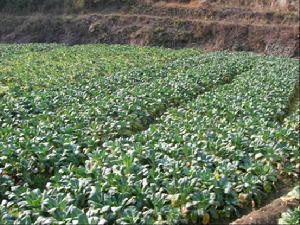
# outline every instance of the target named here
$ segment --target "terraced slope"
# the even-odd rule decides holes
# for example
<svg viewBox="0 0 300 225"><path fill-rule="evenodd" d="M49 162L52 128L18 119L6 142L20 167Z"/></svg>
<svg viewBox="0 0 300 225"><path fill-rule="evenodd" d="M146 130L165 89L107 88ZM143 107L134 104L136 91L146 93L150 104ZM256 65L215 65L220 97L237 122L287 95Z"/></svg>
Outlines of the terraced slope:
<svg viewBox="0 0 300 225"><path fill-rule="evenodd" d="M71 44L82 43L110 43L119 44L156 45L175 48L182 47L197 47L209 50L221 50L225 49L234 50L252 51L262 53L299 57L299 5L293 5L286 7L281 7L268 1L247 1L144 1L115 1L109 5L100 3L92 7L78 8L74 11L63 7L57 9L57 7L38 10L37 11L8 13L3 12L3 16L0 17L0 41L5 42L62 42Z"/></svg>
<svg viewBox="0 0 300 225"><path fill-rule="evenodd" d="M299 171L299 116L296 105L299 80L299 62L293 59L274 57L261 57L253 54L220 52L205 53L194 50L175 50L160 48L142 48L125 46L91 45L76 46L32 44L23 46L1 45L0 100L0 224L64 224L68 223L85 224L164 224L203 224L238 217L248 206L259 206L261 198L274 191L282 177L296 177Z"/></svg>

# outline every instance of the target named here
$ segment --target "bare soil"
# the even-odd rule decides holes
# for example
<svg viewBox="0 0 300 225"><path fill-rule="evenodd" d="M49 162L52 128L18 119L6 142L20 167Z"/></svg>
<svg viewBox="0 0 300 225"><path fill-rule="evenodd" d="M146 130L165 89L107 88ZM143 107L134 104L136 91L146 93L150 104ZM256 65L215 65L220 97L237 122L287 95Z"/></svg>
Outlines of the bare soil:
<svg viewBox="0 0 300 225"><path fill-rule="evenodd" d="M299 57L299 14L297 6L289 9L271 5L272 1L252 1L236 0L232 1L214 0L210 1L200 0L168 0L164 1L150 0L139 0L135 5L119 4L82 10L75 14L65 14L61 11L48 13L44 11L29 13L19 13L9 14L4 12L0 13L0 42L12 43L45 42L57 42L70 44L99 43L125 44L159 46L174 48L192 47L199 48L209 51L221 50L250 51L272 55L280 55L292 57Z"/></svg>
<svg viewBox="0 0 300 225"><path fill-rule="evenodd" d="M277 224L281 214L286 211L291 207L294 207L299 205L299 201L295 199L291 199L282 197L277 199L276 199L269 204L259 209L254 211L231 223L229 224L231 225L235 225L240 224L238 225L249 224Z"/></svg>
<svg viewBox="0 0 300 225"><path fill-rule="evenodd" d="M278 218L280 217L281 213L287 211L288 208L299 205L298 201L289 197L287 199L287 194L292 190L294 186L297 181L293 178L287 180L281 177L275 186L275 190L270 193L262 195L260 199L261 202L259 206L255 203L249 203L249 205L239 209L243 217L238 218L226 219L227 220L221 219L212 223L213 224L217 225L220 224L224 225L251 224L278 224Z"/></svg>

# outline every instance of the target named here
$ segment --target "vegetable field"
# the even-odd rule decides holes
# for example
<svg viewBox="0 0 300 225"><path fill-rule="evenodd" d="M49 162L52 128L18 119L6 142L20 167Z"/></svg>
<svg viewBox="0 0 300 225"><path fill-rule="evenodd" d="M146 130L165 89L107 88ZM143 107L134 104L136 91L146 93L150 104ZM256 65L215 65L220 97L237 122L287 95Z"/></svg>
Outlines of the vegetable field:
<svg viewBox="0 0 300 225"><path fill-rule="evenodd" d="M274 190L278 181L283 177L297 176L299 169L299 111L298 107L299 77L299 62L293 59L278 57L264 57L253 54L221 52L207 53L189 49L179 50L103 45L69 46L54 44L5 45L0 46L0 224L136 224L184 224L206 224L239 216L245 208L261 204L261 200Z"/></svg>

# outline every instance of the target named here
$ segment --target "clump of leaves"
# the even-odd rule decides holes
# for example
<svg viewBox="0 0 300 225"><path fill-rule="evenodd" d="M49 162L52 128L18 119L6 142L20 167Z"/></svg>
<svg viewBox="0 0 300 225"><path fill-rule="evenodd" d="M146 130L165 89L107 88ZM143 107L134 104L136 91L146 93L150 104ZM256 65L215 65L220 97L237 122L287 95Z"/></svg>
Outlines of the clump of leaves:
<svg viewBox="0 0 300 225"><path fill-rule="evenodd" d="M290 209L286 212L282 213L281 217L278 221L278 224L288 224L290 225L299 224L300 218L300 207L297 207L293 209Z"/></svg>

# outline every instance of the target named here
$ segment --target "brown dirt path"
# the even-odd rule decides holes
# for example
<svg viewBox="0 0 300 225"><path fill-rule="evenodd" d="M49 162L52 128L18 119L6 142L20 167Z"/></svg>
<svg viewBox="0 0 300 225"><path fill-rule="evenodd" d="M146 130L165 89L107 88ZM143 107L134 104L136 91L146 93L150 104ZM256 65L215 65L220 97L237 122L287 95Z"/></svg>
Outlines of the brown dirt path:
<svg viewBox="0 0 300 225"><path fill-rule="evenodd" d="M299 201L295 199L286 197L282 197L275 200L266 206L254 211L249 214L242 217L242 218L238 219L230 224L231 225L235 225L240 224L238 225L255 224L277 224L280 217L283 212L287 211L287 209L291 207L297 206L299 205Z"/></svg>

